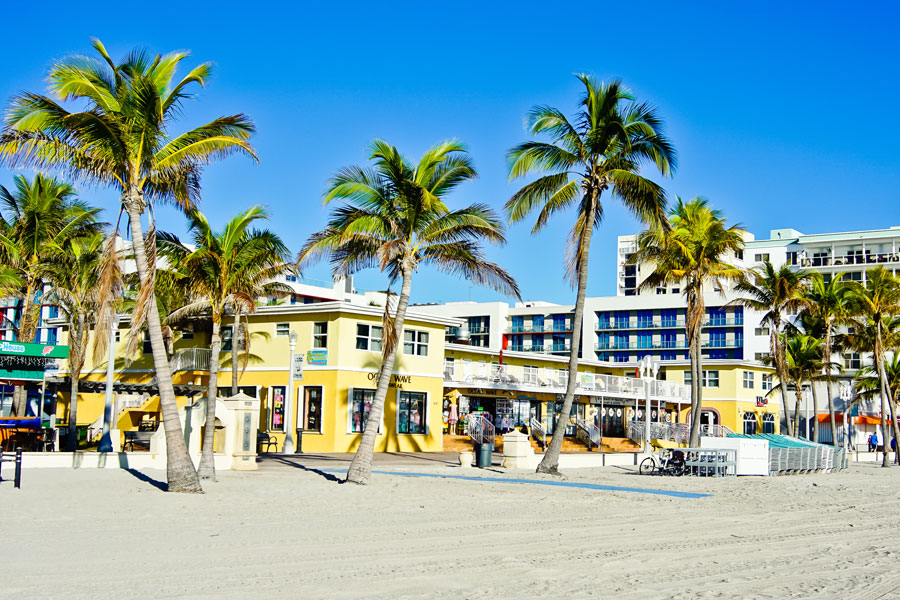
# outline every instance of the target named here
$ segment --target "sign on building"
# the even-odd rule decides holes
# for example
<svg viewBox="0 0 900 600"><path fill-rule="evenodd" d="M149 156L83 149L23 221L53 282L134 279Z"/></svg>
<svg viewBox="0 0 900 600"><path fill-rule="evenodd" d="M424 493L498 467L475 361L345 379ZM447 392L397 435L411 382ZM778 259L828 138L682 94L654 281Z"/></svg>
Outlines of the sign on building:
<svg viewBox="0 0 900 600"><path fill-rule="evenodd" d="M4 341L0 345L0 379L41 381L44 376L44 372L50 362L51 369L56 363L56 359L68 358L68 346L60 346Z"/></svg>
<svg viewBox="0 0 900 600"><path fill-rule="evenodd" d="M327 350L310 350L308 353L308 364L313 365L327 365Z"/></svg>
<svg viewBox="0 0 900 600"><path fill-rule="evenodd" d="M294 355L292 368L293 372L293 376L295 380L302 380L303 376L303 371L304 353L299 353Z"/></svg>

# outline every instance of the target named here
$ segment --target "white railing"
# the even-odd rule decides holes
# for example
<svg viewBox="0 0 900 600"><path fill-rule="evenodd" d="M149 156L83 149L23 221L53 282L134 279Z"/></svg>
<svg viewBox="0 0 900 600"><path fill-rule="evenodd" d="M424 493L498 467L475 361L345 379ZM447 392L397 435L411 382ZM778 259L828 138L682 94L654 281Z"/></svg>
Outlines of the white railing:
<svg viewBox="0 0 900 600"><path fill-rule="evenodd" d="M532 388L536 391L545 391L553 393L564 393L568 379L568 370L528 367L516 365L497 365L481 362L454 361L445 363L444 378L449 381L474 385L501 385L512 387ZM584 372L579 372L576 388L577 394L591 393L630 398L645 398L644 382L636 378ZM680 383L667 381L654 381L649 384L651 397L679 401L688 402L690 397L690 388Z"/></svg>
<svg viewBox="0 0 900 600"><path fill-rule="evenodd" d="M186 371L209 371L211 351L207 348L185 348L176 351L173 361L173 372Z"/></svg>
<svg viewBox="0 0 900 600"><path fill-rule="evenodd" d="M576 419L576 429L578 437L584 440L588 445L592 444L599 448L601 445L601 439L602 435L599 427L588 421L581 419Z"/></svg>
<svg viewBox="0 0 900 600"><path fill-rule="evenodd" d="M474 443L489 444L493 444L494 438L494 426L484 415L469 415L468 420L468 434Z"/></svg>
<svg viewBox="0 0 900 600"><path fill-rule="evenodd" d="M537 419L532 417L530 421L530 425L532 437L537 441L544 446L546 446L546 431L544 426L542 422Z"/></svg>
<svg viewBox="0 0 900 600"><path fill-rule="evenodd" d="M650 435L651 439L672 441L681 444L687 444L690 439L690 423L666 423L650 422ZM701 424L699 434L704 437L726 437L734 432L724 425L713 425ZM640 441L644 439L644 421L628 423L627 434L629 438L635 441Z"/></svg>

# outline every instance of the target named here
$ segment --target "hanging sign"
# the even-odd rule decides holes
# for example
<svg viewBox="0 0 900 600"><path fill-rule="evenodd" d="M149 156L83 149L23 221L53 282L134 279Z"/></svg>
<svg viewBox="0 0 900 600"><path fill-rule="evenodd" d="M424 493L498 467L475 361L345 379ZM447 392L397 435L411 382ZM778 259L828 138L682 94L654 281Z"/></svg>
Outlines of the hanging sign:
<svg viewBox="0 0 900 600"><path fill-rule="evenodd" d="M314 365L327 365L327 350L310 350L308 353L308 357L307 364Z"/></svg>
<svg viewBox="0 0 900 600"><path fill-rule="evenodd" d="M303 377L303 364L305 356L305 353L300 353L293 356L293 360L292 371L294 379L302 381Z"/></svg>

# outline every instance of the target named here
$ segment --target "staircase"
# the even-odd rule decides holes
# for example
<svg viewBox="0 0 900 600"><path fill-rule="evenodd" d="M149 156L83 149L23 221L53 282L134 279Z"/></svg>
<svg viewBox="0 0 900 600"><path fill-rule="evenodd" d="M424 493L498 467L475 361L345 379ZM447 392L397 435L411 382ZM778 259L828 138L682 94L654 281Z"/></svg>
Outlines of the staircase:
<svg viewBox="0 0 900 600"><path fill-rule="evenodd" d="M601 451L608 452L635 452L641 449L641 445L628 438L622 438L604 437L602 442Z"/></svg>

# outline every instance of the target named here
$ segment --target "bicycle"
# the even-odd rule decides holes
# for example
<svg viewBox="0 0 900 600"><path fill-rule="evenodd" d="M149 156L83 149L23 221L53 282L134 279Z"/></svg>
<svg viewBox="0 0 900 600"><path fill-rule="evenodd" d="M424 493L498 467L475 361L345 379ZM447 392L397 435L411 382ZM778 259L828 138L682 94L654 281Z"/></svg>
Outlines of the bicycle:
<svg viewBox="0 0 900 600"><path fill-rule="evenodd" d="M663 449L658 454L651 454L642 461L639 466L639 474L644 475L649 475L653 474L675 476L682 476L685 472L685 464L684 453L679 450Z"/></svg>

